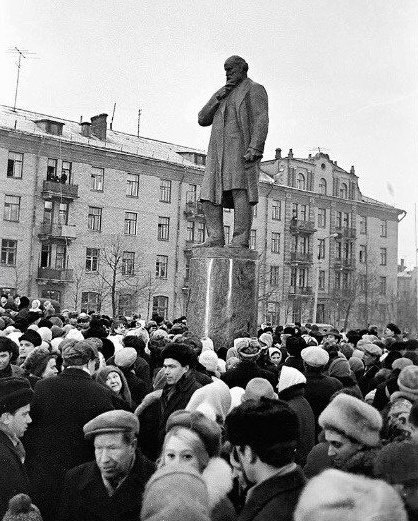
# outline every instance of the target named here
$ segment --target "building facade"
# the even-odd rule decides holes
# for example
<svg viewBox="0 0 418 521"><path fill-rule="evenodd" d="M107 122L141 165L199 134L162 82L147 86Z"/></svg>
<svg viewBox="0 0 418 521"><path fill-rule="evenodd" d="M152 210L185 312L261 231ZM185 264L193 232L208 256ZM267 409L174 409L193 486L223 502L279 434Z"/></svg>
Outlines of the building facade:
<svg viewBox="0 0 418 521"><path fill-rule="evenodd" d="M102 114L80 123L2 106L0 110L0 202L3 212L0 229L1 250L0 288L34 297L55 298L66 308L96 310L117 315L138 312L147 318L155 310L171 318L188 313L188 278L192 246L205 240L205 221L199 201L200 186L204 171L205 153L199 150L118 132L108 128L106 115ZM397 226L401 210L362 196L354 170L346 172L322 152L305 159L294 158L292 152L283 159L278 148L275 159L263 162L260 178L260 201L254 211L251 247L259 252L259 318L276 324L297 321L312 321L315 307L317 322L347 323L384 322L390 313L390 292L396 292L397 268ZM233 211L225 211L225 234L227 243L232 237Z"/></svg>

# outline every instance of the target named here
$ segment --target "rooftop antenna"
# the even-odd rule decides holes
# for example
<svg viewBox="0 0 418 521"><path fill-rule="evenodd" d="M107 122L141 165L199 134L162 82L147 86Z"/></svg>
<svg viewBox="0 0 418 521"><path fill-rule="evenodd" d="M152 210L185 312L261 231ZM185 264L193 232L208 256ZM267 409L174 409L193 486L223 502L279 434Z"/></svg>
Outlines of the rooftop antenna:
<svg viewBox="0 0 418 521"><path fill-rule="evenodd" d="M309 152L317 152L319 153L324 152L329 152L329 149L324 147L316 146L318 147L316 147L309 149Z"/></svg>
<svg viewBox="0 0 418 521"><path fill-rule="evenodd" d="M14 111L16 111L16 107L18 91L20 75L21 62L22 58L27 58L31 56L37 54L24 49L20 49L15 46L15 47L11 48L6 52L16 54L18 54L18 60L16 64L17 68L17 76L14 101L13 110Z"/></svg>
<svg viewBox="0 0 418 521"><path fill-rule="evenodd" d="M138 117L137 132L137 136L140 137L140 123L141 115L142 111L141 108L139 108L138 113Z"/></svg>
<svg viewBox="0 0 418 521"><path fill-rule="evenodd" d="M112 130L114 117L115 113L116 105L116 101L114 104L112 116L110 124L110 130Z"/></svg>

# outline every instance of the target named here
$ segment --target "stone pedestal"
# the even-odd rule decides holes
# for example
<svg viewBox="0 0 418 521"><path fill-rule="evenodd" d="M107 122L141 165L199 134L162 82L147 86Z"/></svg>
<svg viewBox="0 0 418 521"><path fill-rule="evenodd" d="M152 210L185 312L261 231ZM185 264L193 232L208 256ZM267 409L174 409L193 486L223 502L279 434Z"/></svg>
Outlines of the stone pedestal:
<svg viewBox="0 0 418 521"><path fill-rule="evenodd" d="M187 317L189 329L201 337L210 337L213 341L217 348L224 347L232 347L235 334L243 331L256 336L257 320L257 294L258 290L257 271L257 252L244 248L194 247L190 263L190 290Z"/></svg>

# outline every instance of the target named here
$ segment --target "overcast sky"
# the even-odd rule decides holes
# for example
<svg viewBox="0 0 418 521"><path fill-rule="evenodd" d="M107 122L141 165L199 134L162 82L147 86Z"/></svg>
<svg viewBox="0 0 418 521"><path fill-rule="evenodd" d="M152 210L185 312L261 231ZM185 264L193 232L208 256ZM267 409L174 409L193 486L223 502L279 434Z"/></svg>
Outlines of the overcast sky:
<svg viewBox="0 0 418 521"><path fill-rule="evenodd" d="M15 46L34 52L36 59L23 59L17 107L75 120L106 112L111 115L116 101L114 129L136 134L138 108L142 110L140 133L144 136L206 149L210 130L197 126L197 113L212 93L224 83L223 61L231 54L240 54L250 63L249 76L266 87L270 105L270 127L265 150L265 159L271 159L277 146L285 153L292 147L296 157L304 157L320 148L347 170L354 164L363 194L407 210L408 214L399 227L399 257L406 257L409 266L415 265L414 226L414 205L418 200L418 149L417 145L418 97L417 67L418 63L418 2L413 0L73 0L2 0L0 26L0 104L13 105L16 76L16 58L6 50Z"/></svg>

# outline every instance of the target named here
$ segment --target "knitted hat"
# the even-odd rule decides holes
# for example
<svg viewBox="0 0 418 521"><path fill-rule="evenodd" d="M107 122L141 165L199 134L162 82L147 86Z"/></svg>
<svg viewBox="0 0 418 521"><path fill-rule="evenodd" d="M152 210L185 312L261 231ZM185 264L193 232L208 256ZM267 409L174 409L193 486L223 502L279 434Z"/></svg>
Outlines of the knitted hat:
<svg viewBox="0 0 418 521"><path fill-rule="evenodd" d="M41 345L42 341L42 339L40 335L35 331L31 329L27 329L27 330L24 334L19 337L19 341L21 341L25 340L31 343L36 347Z"/></svg>
<svg viewBox="0 0 418 521"><path fill-rule="evenodd" d="M85 424L83 428L85 438L89 439L99 434L119 432L131 432L137 435L139 432L139 421L136 415L131 412L123 410L111 410L97 416Z"/></svg>
<svg viewBox="0 0 418 521"><path fill-rule="evenodd" d="M359 371L364 369L364 365L361 359L353 355L348 361L349 364L352 371L355 372Z"/></svg>
<svg viewBox="0 0 418 521"><path fill-rule="evenodd" d="M281 370L281 371L277 388L279 393L293 386L302 384L306 384L306 377L298 370L292 367L284 365Z"/></svg>
<svg viewBox="0 0 418 521"><path fill-rule="evenodd" d="M207 452L210 457L218 456L221 448L221 428L216 422L209 419L202 413L198 411L179 410L172 413L169 417L166 426L166 434L174 427L182 427L190 430L196 433L202 441L205 446Z"/></svg>
<svg viewBox="0 0 418 521"><path fill-rule="evenodd" d="M259 401L263 397L271 399L277 399L277 395L274 391L272 384L266 379L256 377L258 378L254 378L248 382L244 393L242 397L242 401L252 400Z"/></svg>
<svg viewBox="0 0 418 521"><path fill-rule="evenodd" d="M294 521L336 521L363 521L367 520L392 521L407 521L407 517L401 498L393 488L385 482L347 473L334 469L328 469L309 481L302 492L294 514Z"/></svg>
<svg viewBox="0 0 418 521"><path fill-rule="evenodd" d="M58 326L59 325L54 325L51 327L52 339L63 336L65 332L63 328Z"/></svg>
<svg viewBox="0 0 418 521"><path fill-rule="evenodd" d="M114 362L116 366L124 368L130 367L134 364L136 360L138 355L135 349L131 347L125 347L116 352L114 358Z"/></svg>
<svg viewBox="0 0 418 521"><path fill-rule="evenodd" d="M49 342L52 340L52 330L47 327L40 327L37 332L41 336L42 340Z"/></svg>
<svg viewBox="0 0 418 521"><path fill-rule="evenodd" d="M395 399L402 396L407 398L412 401L418 400L418 366L412 365L408 366L403 368L399 375L397 382L398 383L399 391L392 394L391 396L391 400Z"/></svg>
<svg viewBox="0 0 418 521"><path fill-rule="evenodd" d="M24 378L18 377L6 377L4 378L0 378L0 416L5 412L12 412L29 404L33 396L33 392L28 381Z"/></svg>
<svg viewBox="0 0 418 521"><path fill-rule="evenodd" d="M345 357L348 361L350 359L353 353L354 349L350 344L346 343L342 343L341 345L340 343L340 351Z"/></svg>
<svg viewBox="0 0 418 521"><path fill-rule="evenodd" d="M151 477L146 486L144 493L140 519L144 521L210 521L210 512L208 492L206 484L198 471L189 466L172 464L159 468Z"/></svg>
<svg viewBox="0 0 418 521"><path fill-rule="evenodd" d="M26 359L23 365L23 369L24 369L29 373L41 378L45 370L49 361L53 356L51 352L47 349L42 348L38 347L31 352Z"/></svg>
<svg viewBox="0 0 418 521"><path fill-rule="evenodd" d="M242 338L241 342L237 343L237 351L239 358L247 360L254 360L258 358L261 352L261 348L257 340L248 338Z"/></svg>
<svg viewBox="0 0 418 521"><path fill-rule="evenodd" d="M396 359L392 362L392 369L395 370L401 370L406 367L412 365L414 365L412 360L408 358L401 357Z"/></svg>
<svg viewBox="0 0 418 521"><path fill-rule="evenodd" d="M79 341L83 341L84 339L84 337L82 333L78 329L74 328L72 329L71 329L67 332L66 339L73 339Z"/></svg>
<svg viewBox="0 0 418 521"><path fill-rule="evenodd" d="M259 338L259 342L264 344L267 348L270 348L272 346L273 342L273 338L271 334L272 333L266 332L264 333L262 333Z"/></svg>
<svg viewBox="0 0 418 521"><path fill-rule="evenodd" d="M50 322L54 325L58 326L59 328L63 328L63 321L57 316L52 316L50 317L49 318Z"/></svg>
<svg viewBox="0 0 418 521"><path fill-rule="evenodd" d="M354 349L352 356L350 359L350 361L353 357L356 358L363 359L364 355L364 352L359 349Z"/></svg>
<svg viewBox="0 0 418 521"><path fill-rule="evenodd" d="M39 510L36 506L32 504L30 497L25 494L21 493L16 495L9 500L9 504L8 509L3 518L3 521L42 521L42 517Z"/></svg>
<svg viewBox="0 0 418 521"><path fill-rule="evenodd" d="M414 480L418 480L418 443L409 441L389 443L380 450L375 461L375 474L385 480L392 484L399 484Z"/></svg>
<svg viewBox="0 0 418 521"><path fill-rule="evenodd" d="M212 373L216 373L218 364L218 357L215 352L210 350L207 350L202 352L199 356L199 360L200 364L204 366L206 370L212 372Z"/></svg>
<svg viewBox="0 0 418 521"><path fill-rule="evenodd" d="M346 394L339 394L333 399L320 415L318 421L320 426L324 429L328 429L337 431L363 445L374 447L380 443L380 437L379 433L382 428L382 418L379 412L372 406L363 402L359 399Z"/></svg>
<svg viewBox="0 0 418 521"><path fill-rule="evenodd" d="M364 352L369 354L370 355L374 356L379 357L381 356L383 352L381 348L375 344L369 343L367 344L363 344L362 348Z"/></svg>
<svg viewBox="0 0 418 521"><path fill-rule="evenodd" d="M216 421L220 419L223 424L225 418L229 411L231 406L231 394L228 386L221 380L215 378L215 381L200 388L195 391L186 407L186 410L193 411L200 411L211 420Z"/></svg>
<svg viewBox="0 0 418 521"><path fill-rule="evenodd" d="M328 370L329 375L338 378L350 376L352 375L352 373L349 362L345 358L337 357L330 364Z"/></svg>
<svg viewBox="0 0 418 521"><path fill-rule="evenodd" d="M301 352L301 356L307 365L314 367L320 367L324 366L328 363L329 359L329 355L327 351L325 351L322 347L316 346L305 347Z"/></svg>

